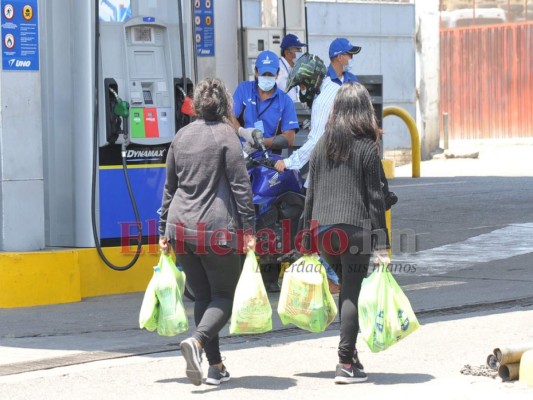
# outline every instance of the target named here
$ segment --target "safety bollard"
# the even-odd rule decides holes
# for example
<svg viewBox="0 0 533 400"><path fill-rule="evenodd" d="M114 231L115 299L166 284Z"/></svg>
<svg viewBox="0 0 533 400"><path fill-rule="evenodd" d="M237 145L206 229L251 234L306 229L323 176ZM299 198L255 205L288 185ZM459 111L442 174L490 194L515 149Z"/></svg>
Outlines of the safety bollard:
<svg viewBox="0 0 533 400"><path fill-rule="evenodd" d="M419 134L417 128L416 123L409 113L405 110L401 108L395 106L385 107L383 111L383 116L386 117L390 115L394 115L397 116L403 120L407 126L409 130L411 138L412 156L412 177L416 178L420 177L420 170L421 154Z"/></svg>

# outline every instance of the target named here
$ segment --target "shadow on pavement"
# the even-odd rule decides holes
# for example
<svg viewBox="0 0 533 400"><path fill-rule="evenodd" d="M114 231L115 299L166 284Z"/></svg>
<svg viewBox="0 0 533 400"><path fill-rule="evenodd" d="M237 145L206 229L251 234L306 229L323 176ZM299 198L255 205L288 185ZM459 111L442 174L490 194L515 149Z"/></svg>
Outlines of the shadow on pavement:
<svg viewBox="0 0 533 400"><path fill-rule="evenodd" d="M415 384L427 382L436 378L433 375L416 373L407 373L403 374L391 373L373 373L369 375L368 382L377 385L384 385L407 384Z"/></svg>
<svg viewBox="0 0 533 400"><path fill-rule="evenodd" d="M296 385L297 383L296 379L271 376L264 376L252 375L250 376L246 376L232 377L230 381L222 383L221 385L217 386L202 385L201 387L206 389L198 390L193 390L192 393L205 393L214 390L250 389L259 390L286 390ZM178 378L176 379L165 379L156 381L156 383L175 383L184 384L193 387L187 378Z"/></svg>
<svg viewBox="0 0 533 400"><path fill-rule="evenodd" d="M430 374L408 373L403 374L389 373L374 373L374 372L369 375L368 383L372 383L376 385L412 384L428 382L436 378ZM334 376L334 372L331 369L326 371L314 372L310 372L295 374L295 376L333 380Z"/></svg>
<svg viewBox="0 0 533 400"><path fill-rule="evenodd" d="M334 377L334 371L330 370L326 370L328 371L312 372L308 372L296 374L294 375L297 376L308 377L313 378L328 379L332 380Z"/></svg>

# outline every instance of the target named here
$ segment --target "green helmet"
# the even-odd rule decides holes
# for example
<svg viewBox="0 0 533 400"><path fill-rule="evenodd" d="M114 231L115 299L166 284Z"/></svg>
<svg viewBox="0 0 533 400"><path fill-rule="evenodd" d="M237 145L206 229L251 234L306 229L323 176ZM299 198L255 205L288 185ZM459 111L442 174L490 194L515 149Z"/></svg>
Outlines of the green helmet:
<svg viewBox="0 0 533 400"><path fill-rule="evenodd" d="M300 94L300 100L309 104L311 103L316 93L318 92L323 79L327 71L327 69L323 61L318 56L308 53L304 53L296 62L289 75L286 91L287 92L294 87L302 84L306 86L306 90L305 95Z"/></svg>

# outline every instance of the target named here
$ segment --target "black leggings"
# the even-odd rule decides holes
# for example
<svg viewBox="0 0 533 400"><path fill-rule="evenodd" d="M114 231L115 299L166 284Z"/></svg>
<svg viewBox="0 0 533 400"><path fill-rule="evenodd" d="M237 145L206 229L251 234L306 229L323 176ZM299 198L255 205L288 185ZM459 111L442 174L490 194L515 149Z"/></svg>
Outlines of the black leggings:
<svg viewBox="0 0 533 400"><path fill-rule="evenodd" d="M219 345L219 332L230 319L236 286L241 272L241 257L233 251L226 255L220 255L214 254L212 248L206 247L206 254L196 254L196 245L188 243L184 243L179 245L186 250L183 254L177 254L177 260L185 272L187 284L191 287L195 297L194 314L196 329L192 337L198 341L203 347L210 365L214 365L222 362Z"/></svg>
<svg viewBox="0 0 533 400"><path fill-rule="evenodd" d="M320 233L318 237L318 243L320 254L335 271L339 277L341 284L338 307L341 325L340 332L340 340L338 350L339 362L347 364L352 363L359 328L358 311L358 299L363 279L366 277L371 254L371 235L370 231L352 225L338 224ZM339 240L341 235L347 240Z"/></svg>

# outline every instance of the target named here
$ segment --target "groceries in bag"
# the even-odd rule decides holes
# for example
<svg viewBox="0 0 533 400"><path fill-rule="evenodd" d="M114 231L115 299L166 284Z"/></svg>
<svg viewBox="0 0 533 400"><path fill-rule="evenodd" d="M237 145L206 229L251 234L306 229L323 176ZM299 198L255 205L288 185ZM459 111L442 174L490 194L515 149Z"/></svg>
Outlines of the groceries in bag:
<svg viewBox="0 0 533 400"><path fill-rule="evenodd" d="M399 286L386 265L382 264L363 280L358 303L359 323L362 336L372 352L377 352L385 350L419 328L419 323L409 301Z"/></svg>
<svg viewBox="0 0 533 400"><path fill-rule="evenodd" d="M170 255L162 253L159 261L159 265L154 268L154 274L148 286L143 302L139 319L140 327L144 327L149 330L153 330L157 329L158 334L162 336L174 336L188 330L189 326L188 320L183 303L183 293L186 278L184 272L177 269ZM151 294L155 292L155 300ZM152 307L152 314L148 313ZM155 324L155 318L157 318L157 324Z"/></svg>
<svg viewBox="0 0 533 400"><path fill-rule="evenodd" d="M247 254L243 269L237 285L233 305L230 327L230 334L254 334L263 333L272 330L272 310L259 268L259 266L254 252L250 250Z"/></svg>
<svg viewBox="0 0 533 400"><path fill-rule="evenodd" d="M333 320L337 313L337 309L328 287L327 282L327 278L324 267L316 256L303 256L289 267L285 271L278 306L278 313L284 325L293 324L302 329L316 333L323 332Z"/></svg>

